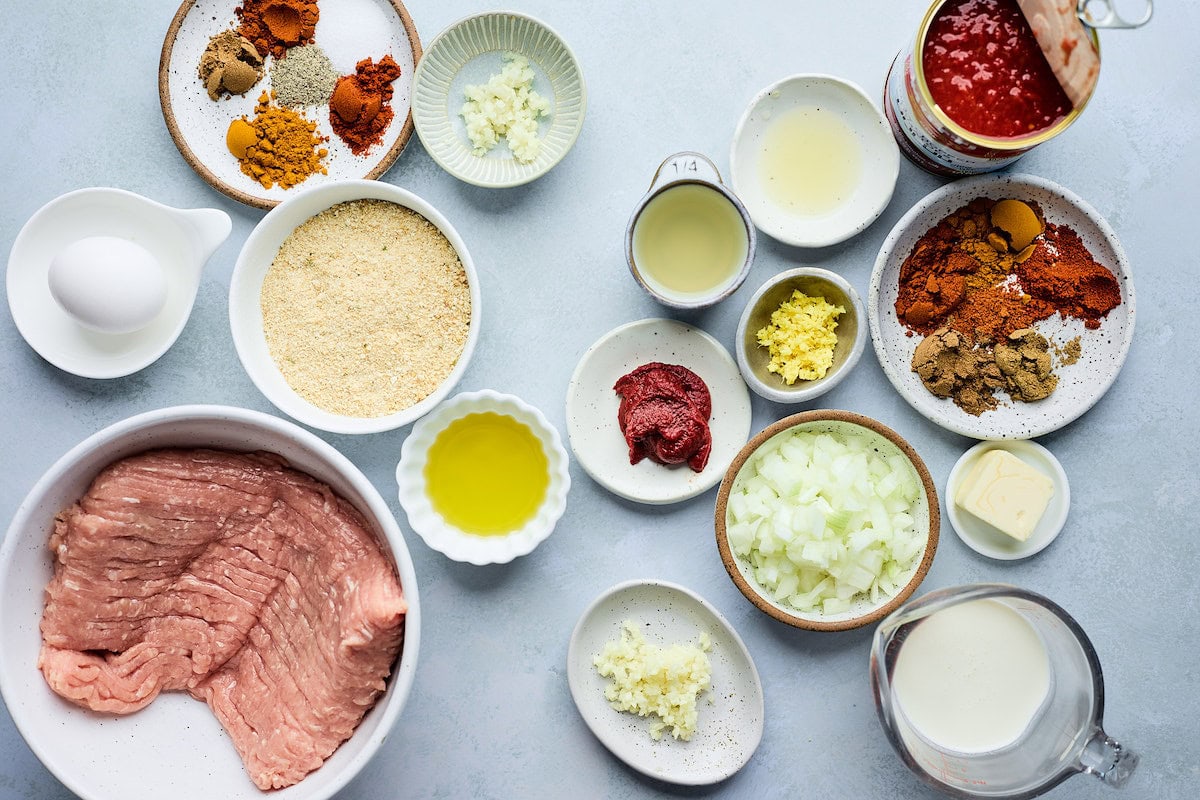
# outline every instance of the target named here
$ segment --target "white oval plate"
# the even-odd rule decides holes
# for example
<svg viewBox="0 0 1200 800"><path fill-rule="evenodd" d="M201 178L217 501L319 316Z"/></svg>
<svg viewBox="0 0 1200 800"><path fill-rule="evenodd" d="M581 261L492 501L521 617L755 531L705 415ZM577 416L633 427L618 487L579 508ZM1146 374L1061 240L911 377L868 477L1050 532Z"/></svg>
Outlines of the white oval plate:
<svg viewBox="0 0 1200 800"><path fill-rule="evenodd" d="M418 136L431 157L450 174L470 184L491 188L511 187L527 183L543 175L564 158L580 135L586 108L586 91L581 70L573 53L555 31L537 19L514 12L487 12L460 19L434 38L417 67L413 93L413 115ZM462 117L457 113L464 103L466 86L485 83L502 68L504 52L516 52L528 58L535 75L533 89L551 101L551 116L540 118L538 134L542 144L538 157L526 165L514 160L504 139L485 156L474 156Z"/></svg>
<svg viewBox="0 0 1200 800"><path fill-rule="evenodd" d="M233 10L241 4L235 0L184 0L167 33L160 62L159 96L167 126L183 157L196 172L215 189L240 202L261 208L270 208L302 189L346 178L376 178L382 176L397 159L412 134L411 99L415 65L422 52L416 29L401 0L344 0L322 3L313 41L323 48L340 76L353 72L358 61L369 57L377 61L390 54L402 70L394 84L391 106L395 115L381 142L359 157L332 131L327 104L299 110L308 120L318 122L317 133L330 138L323 146L330 152L324 161L328 175L315 174L290 190L275 186L268 190L241 172L239 162L228 150L225 140L230 121L244 115L251 119L260 93L270 90L270 70L275 58L266 57L266 75L244 95L214 101L210 100L197 73L198 63L211 36L239 24Z"/></svg>
<svg viewBox="0 0 1200 800"><path fill-rule="evenodd" d="M863 231L883 212L892 197L899 172L899 150L885 117L869 96L856 84L834 76L817 74L801 74L786 78L760 91L751 102L736 128L731 149L731 182L757 227L775 239L794 246L819 247L839 243ZM850 199L826 215L801 216L790 212L772 201L762 186L759 175L760 143L772 119L792 108L816 106L836 112L856 135L862 152L862 168L859 183Z"/></svg>
<svg viewBox="0 0 1200 800"><path fill-rule="evenodd" d="M432 548L457 561L481 565L507 562L531 552L552 533L565 508L570 484L568 457L556 429L539 410L514 396L489 390L458 394L443 403L427 416L417 422L403 444L396 472L400 502L414 531ZM433 506L426 491L425 474L429 451L440 434L455 421L471 414L487 412L509 416L528 427L540 442L548 463L549 481L544 499L536 514L520 529L504 535L472 535L449 524Z"/></svg>
<svg viewBox="0 0 1200 800"><path fill-rule="evenodd" d="M980 554L999 560L1013 560L1026 558L1042 551L1058 536L1065 524L1070 504L1070 492L1068 479L1060 463L1049 450L1036 442L1016 440L1002 443L982 442L968 449L958 460L949 474L945 498L949 520L958 537L969 547ZM1026 541L1021 542L1005 534L956 505L954 498L961 481L983 454L991 449L1004 449L1054 481L1054 493L1040 521Z"/></svg>
<svg viewBox="0 0 1200 800"><path fill-rule="evenodd" d="M748 390L732 357L718 341L702 330L675 320L652 318L621 325L603 336L587 350L575 369L567 391L566 410L569 439L576 460L593 479L616 495L637 502L658 505L683 501L716 485L748 437L751 423L751 408ZM612 388L619 378L641 365L654 361L681 365L695 372L707 384L712 400L712 414L709 422L713 443L709 462L701 473L693 472L686 464L668 467L647 459L631 466L628 448L618 422L619 395Z"/></svg>
<svg viewBox="0 0 1200 800"><path fill-rule="evenodd" d="M600 595L582 615L573 632L568 651L568 683L577 708L589 728L612 753L634 769L656 779L684 785L704 785L718 782L736 773L752 756L762 738L764 719L763 691L755 664L738 634L718 611L698 595L681 586L655 580L637 580L618 584ZM707 633L712 646L708 654L712 670L711 688L699 696L697 728L690 741L674 740L667 730L660 741L653 740L649 733L650 719L612 709L603 693L610 680L600 676L593 661L607 642L620 638L620 625L627 619L636 623L649 643L662 647L677 643L695 643L702 632Z"/></svg>
<svg viewBox="0 0 1200 800"><path fill-rule="evenodd" d="M1128 352L1134 331L1135 305L1132 271L1117 236L1104 218L1078 195L1044 178L1022 174L1003 174L970 178L947 184L927 195L899 220L884 242L871 275L867 307L874 350L891 383L912 407L934 423L961 435L986 440L1034 438L1061 428L1088 411L1113 384ZM934 397L911 368L912 356L922 336L913 334L899 321L895 309L901 265L918 239L944 217L977 197L1011 198L1040 204L1048 222L1073 227L1095 259L1114 274L1120 285L1123 301L1104 318L1098 330L1087 330L1079 319L1062 319L1057 313L1033 327L1060 347L1077 335L1082 337L1082 356L1076 364L1055 368L1060 381L1053 395L1033 403L1007 401L1007 395L998 393L1002 405L978 416L969 415L950 400Z"/></svg>

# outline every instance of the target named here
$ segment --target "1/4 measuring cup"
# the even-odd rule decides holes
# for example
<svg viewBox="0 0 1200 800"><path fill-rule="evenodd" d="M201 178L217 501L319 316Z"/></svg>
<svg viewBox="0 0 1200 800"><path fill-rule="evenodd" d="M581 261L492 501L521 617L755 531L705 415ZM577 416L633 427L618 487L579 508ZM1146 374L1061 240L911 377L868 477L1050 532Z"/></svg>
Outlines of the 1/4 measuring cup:
<svg viewBox="0 0 1200 800"><path fill-rule="evenodd" d="M755 227L740 199L724 185L716 165L703 154L688 151L674 154L663 161L656 172L646 195L637 204L627 227L625 243L627 261L633 278L657 301L673 308L688 310L708 307L731 295L743 284L753 261L755 249Z"/></svg>
<svg viewBox="0 0 1200 800"><path fill-rule="evenodd" d="M896 610L878 626L873 642L869 671L878 714L887 736L903 761L926 783L949 794L966 798L986 797L1019 800L1040 795L1076 773L1090 773L1110 786L1123 786L1136 766L1139 758L1103 732L1104 684L1094 647L1076 621L1055 603L1033 592L1002 584L977 584L934 591Z"/></svg>

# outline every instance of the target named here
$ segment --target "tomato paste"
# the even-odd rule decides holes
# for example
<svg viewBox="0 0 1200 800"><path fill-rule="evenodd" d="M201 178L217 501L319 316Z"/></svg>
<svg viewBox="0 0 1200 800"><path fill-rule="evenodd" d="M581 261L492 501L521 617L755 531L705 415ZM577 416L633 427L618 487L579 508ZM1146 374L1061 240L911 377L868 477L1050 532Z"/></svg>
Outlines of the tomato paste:
<svg viewBox="0 0 1200 800"><path fill-rule="evenodd" d="M1073 107L1041 50L1039 44L1015 0L951 0L942 7L930 25L923 45L922 64L927 87L935 103L954 121L970 132L995 138L1015 138L1030 135L1054 125L1068 115Z"/></svg>
<svg viewBox="0 0 1200 800"><path fill-rule="evenodd" d="M692 371L680 365L651 362L638 367L618 380L613 388L621 397L618 420L629 449L630 464L636 464L648 457L659 464L670 465L686 463L695 473L704 470L711 452L712 443L708 420L711 415L711 397L705 382Z"/></svg>

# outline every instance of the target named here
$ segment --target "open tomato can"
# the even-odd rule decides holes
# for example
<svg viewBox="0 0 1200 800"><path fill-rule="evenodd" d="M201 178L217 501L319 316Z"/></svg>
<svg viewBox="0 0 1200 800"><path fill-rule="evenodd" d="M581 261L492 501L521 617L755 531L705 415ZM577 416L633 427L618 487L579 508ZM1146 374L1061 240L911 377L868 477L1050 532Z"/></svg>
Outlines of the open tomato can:
<svg viewBox="0 0 1200 800"><path fill-rule="evenodd" d="M1134 28L1146 23L1152 14L1152 0L1145 0L1143 17L1132 21L1118 16L1112 4L1099 0L935 0L926 12L912 44L898 54L889 71L884 90L884 110L900 148L910 160L926 170L943 175L971 175L1007 167L1031 149L1065 131L1079 116L1095 91L1100 63L1098 28ZM1098 15L1090 5L1104 9Z"/></svg>

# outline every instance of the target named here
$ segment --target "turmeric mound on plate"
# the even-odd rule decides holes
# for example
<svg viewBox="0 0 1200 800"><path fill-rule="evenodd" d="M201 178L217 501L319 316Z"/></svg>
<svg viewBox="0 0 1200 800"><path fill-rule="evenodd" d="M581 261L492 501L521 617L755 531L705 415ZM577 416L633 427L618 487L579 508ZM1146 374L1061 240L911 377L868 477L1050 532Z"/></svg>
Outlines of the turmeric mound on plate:
<svg viewBox="0 0 1200 800"><path fill-rule="evenodd" d="M253 120L242 118L234 120L227 136L227 144L234 155L239 158L243 172L268 190L277 184L286 189L301 183L314 173L328 174L323 162L329 151L322 146L326 138L316 132L316 123L308 120L292 109L271 104L272 97L265 92L260 96Z"/></svg>

